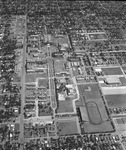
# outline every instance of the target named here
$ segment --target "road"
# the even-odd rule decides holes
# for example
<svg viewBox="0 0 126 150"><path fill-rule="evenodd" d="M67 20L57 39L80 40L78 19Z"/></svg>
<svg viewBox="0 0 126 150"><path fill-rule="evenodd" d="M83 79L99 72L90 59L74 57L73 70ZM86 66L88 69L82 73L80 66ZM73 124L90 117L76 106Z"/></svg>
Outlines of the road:
<svg viewBox="0 0 126 150"><path fill-rule="evenodd" d="M47 46L47 55L48 69L48 76L49 82L50 94L50 98L51 106L55 113L55 110L57 107L56 97L55 92L55 88L54 75L53 64L53 60L51 56L51 48L49 43ZM46 27L45 16L43 16L43 19L45 23L44 30L45 28L45 34L47 38L48 43L50 40L48 38L47 28Z"/></svg>
<svg viewBox="0 0 126 150"><path fill-rule="evenodd" d="M50 51L48 46L47 50L48 48L47 52L49 55L47 61L48 59L48 77L49 81L50 95L50 100L52 108L52 109L56 109L57 107L57 105L55 95L55 85L54 78L53 65L53 61L51 57L51 55L49 51Z"/></svg>
<svg viewBox="0 0 126 150"><path fill-rule="evenodd" d="M54 75L53 62L53 58L51 56L51 48L50 44L47 44L47 56L48 68L48 72L49 86L50 96L50 100L51 106L53 110L53 119L55 127L55 132L57 137L57 128L55 118L55 111L57 107L56 95L55 90L55 86ZM45 18L45 16L43 16L43 18L45 25L44 24L45 33L47 40L46 38L47 42L50 42L50 40L48 36L46 25Z"/></svg>
<svg viewBox="0 0 126 150"><path fill-rule="evenodd" d="M22 64L22 68L21 81L21 88L22 86L21 91L21 108L20 123L20 144L21 142L20 150L23 150L24 134L24 109L25 95L25 68L26 58L26 54L27 40L27 17L26 15L26 19L25 32L24 42L23 46L24 44L23 51L23 58L22 62L23 60Z"/></svg>

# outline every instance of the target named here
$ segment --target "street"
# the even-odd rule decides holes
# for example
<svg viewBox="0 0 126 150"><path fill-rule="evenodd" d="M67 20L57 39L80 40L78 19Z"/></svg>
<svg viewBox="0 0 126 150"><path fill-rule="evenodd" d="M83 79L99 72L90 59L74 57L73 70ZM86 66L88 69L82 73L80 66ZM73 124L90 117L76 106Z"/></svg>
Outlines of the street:
<svg viewBox="0 0 126 150"><path fill-rule="evenodd" d="M21 83L21 88L22 86L21 91L21 108L20 123L20 141L23 145L24 140L24 110L25 96L25 68L26 58L26 54L27 40L27 22L26 20L25 33L24 43L23 52L22 68ZM20 150L23 150L23 146L22 144L20 147Z"/></svg>

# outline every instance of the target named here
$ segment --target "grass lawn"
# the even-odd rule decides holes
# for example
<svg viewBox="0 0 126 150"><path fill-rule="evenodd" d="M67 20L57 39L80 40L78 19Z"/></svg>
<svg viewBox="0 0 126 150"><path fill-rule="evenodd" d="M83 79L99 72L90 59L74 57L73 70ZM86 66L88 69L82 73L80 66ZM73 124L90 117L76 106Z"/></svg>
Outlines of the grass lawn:
<svg viewBox="0 0 126 150"><path fill-rule="evenodd" d="M86 123L82 126L84 126L84 132L82 133L95 133L106 132L110 132L115 130L113 128L110 121L105 121L107 122L103 122L102 124L97 125L93 125L89 123Z"/></svg>
<svg viewBox="0 0 126 150"><path fill-rule="evenodd" d="M86 85L78 85L79 91L81 95L84 95L87 100L90 99L88 100L93 99L97 99L101 98L101 96L98 85L96 84L90 84ZM86 90L86 89L90 88L90 91Z"/></svg>
<svg viewBox="0 0 126 150"><path fill-rule="evenodd" d="M42 46L41 51L44 53L48 52L47 51L47 46Z"/></svg>
<svg viewBox="0 0 126 150"><path fill-rule="evenodd" d="M21 76L17 75L19 74L14 73L13 76L13 82L20 82L21 80Z"/></svg>
<svg viewBox="0 0 126 150"><path fill-rule="evenodd" d="M105 97L109 106L112 107L122 107L126 106L126 94L120 94L116 95L106 95Z"/></svg>
<svg viewBox="0 0 126 150"><path fill-rule="evenodd" d="M56 38L52 36L51 38L52 42L63 44L68 44L68 38L67 37L59 38L61 37Z"/></svg>
<svg viewBox="0 0 126 150"><path fill-rule="evenodd" d="M52 112L52 110L51 106L48 106L44 108L44 105L43 108L40 108L39 106L38 111L38 115L41 116L51 116Z"/></svg>
<svg viewBox="0 0 126 150"><path fill-rule="evenodd" d="M79 85L78 88L79 86L80 98L81 104L84 106L89 104L87 103L89 103L93 102L97 104L99 111L101 115L102 120L104 121L108 119L108 115L105 108L102 97L101 96L99 91L98 86L97 84L94 84L90 85L90 86L92 90L90 91L84 91L84 89L86 85ZM88 106L87 107L88 109Z"/></svg>
<svg viewBox="0 0 126 150"><path fill-rule="evenodd" d="M27 96L31 96L35 97L36 96L34 92L34 90L26 90L25 95Z"/></svg>
<svg viewBox="0 0 126 150"><path fill-rule="evenodd" d="M55 73L58 73L65 70L64 65L64 60L62 59L55 59L54 62L54 68L55 66L54 70L55 68Z"/></svg>
<svg viewBox="0 0 126 150"><path fill-rule="evenodd" d="M106 121L110 118L109 117L106 110L104 105L103 100L100 94L98 85L96 84L90 84L88 85L78 85L79 90L80 94L80 100L84 107L85 106L86 106L88 114L89 122L85 122L83 125L84 127L84 131L81 132L88 133L93 133L100 132L113 131L113 128L110 121ZM86 88L86 86L90 87L91 90L88 90L89 88ZM87 90L86 92L85 89L87 89Z"/></svg>
<svg viewBox="0 0 126 150"><path fill-rule="evenodd" d="M123 66L122 68L125 72L126 70L126 66Z"/></svg>
<svg viewBox="0 0 126 150"><path fill-rule="evenodd" d="M35 73L37 74L33 73L28 73L30 74L27 73L25 77L26 84L28 82L36 82L36 79L39 78L47 78L48 74L47 76L47 73Z"/></svg>
<svg viewBox="0 0 126 150"><path fill-rule="evenodd" d="M120 81L121 81L121 85L124 86L126 86L126 78L124 77L119 77Z"/></svg>
<svg viewBox="0 0 126 150"><path fill-rule="evenodd" d="M57 111L57 113L65 113L66 111L66 113L75 111L73 109L73 105L71 100L66 100L64 101L59 101L59 105Z"/></svg>
<svg viewBox="0 0 126 150"><path fill-rule="evenodd" d="M44 78L46 79L39 79L38 82L38 86L41 87L46 87L47 89L48 85L48 79Z"/></svg>
<svg viewBox="0 0 126 150"><path fill-rule="evenodd" d="M78 68L77 67L73 67L72 69L73 73L74 76L78 76L79 75Z"/></svg>
<svg viewBox="0 0 126 150"><path fill-rule="evenodd" d="M126 124L124 120L126 119L125 117L121 117L123 118L114 118L114 120L115 126L117 131L126 131Z"/></svg>
<svg viewBox="0 0 126 150"><path fill-rule="evenodd" d="M89 116L90 122L91 124L95 124L96 125L101 123L102 121L102 120L98 107L96 103L92 102L88 102L87 104L87 108Z"/></svg>
<svg viewBox="0 0 126 150"><path fill-rule="evenodd" d="M47 78L48 76L48 74L44 72L45 73L38 73L36 74L36 78Z"/></svg>
<svg viewBox="0 0 126 150"><path fill-rule="evenodd" d="M101 68L105 75L123 75L122 71L121 71L120 67L114 67L112 68Z"/></svg>
<svg viewBox="0 0 126 150"><path fill-rule="evenodd" d="M59 121L57 122L57 126L59 133L59 135L66 135L77 134L78 132L76 121L72 120L63 120L65 121L61 120L63 121Z"/></svg>
<svg viewBox="0 0 126 150"><path fill-rule="evenodd" d="M36 81L35 74L26 74L25 80L27 84L27 82L35 82Z"/></svg>

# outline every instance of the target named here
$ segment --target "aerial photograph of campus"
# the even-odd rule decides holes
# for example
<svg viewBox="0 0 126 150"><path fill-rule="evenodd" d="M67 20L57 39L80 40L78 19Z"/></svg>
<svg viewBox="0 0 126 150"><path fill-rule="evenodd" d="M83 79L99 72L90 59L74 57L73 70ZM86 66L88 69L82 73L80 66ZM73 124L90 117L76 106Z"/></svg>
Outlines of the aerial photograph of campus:
<svg viewBox="0 0 126 150"><path fill-rule="evenodd" d="M71 1L65 0L0 0L0 150L126 150L126 1L95 1L75 0Z"/></svg>

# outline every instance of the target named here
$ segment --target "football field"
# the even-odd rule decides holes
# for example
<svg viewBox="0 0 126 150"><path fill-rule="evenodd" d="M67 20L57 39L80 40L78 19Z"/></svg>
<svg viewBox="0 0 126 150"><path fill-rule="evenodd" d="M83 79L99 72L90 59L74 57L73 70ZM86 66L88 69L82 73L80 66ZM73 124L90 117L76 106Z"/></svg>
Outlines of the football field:
<svg viewBox="0 0 126 150"><path fill-rule="evenodd" d="M107 112L102 98L99 91L98 86L97 84L90 84L87 86L91 87L89 88L86 87L87 85L85 85L81 84L83 85L78 85L79 92L80 96L80 101L83 101L82 104L85 103L89 120L90 121L83 124L84 129L84 133L91 133L102 132L113 131L113 127L110 120Z"/></svg>

